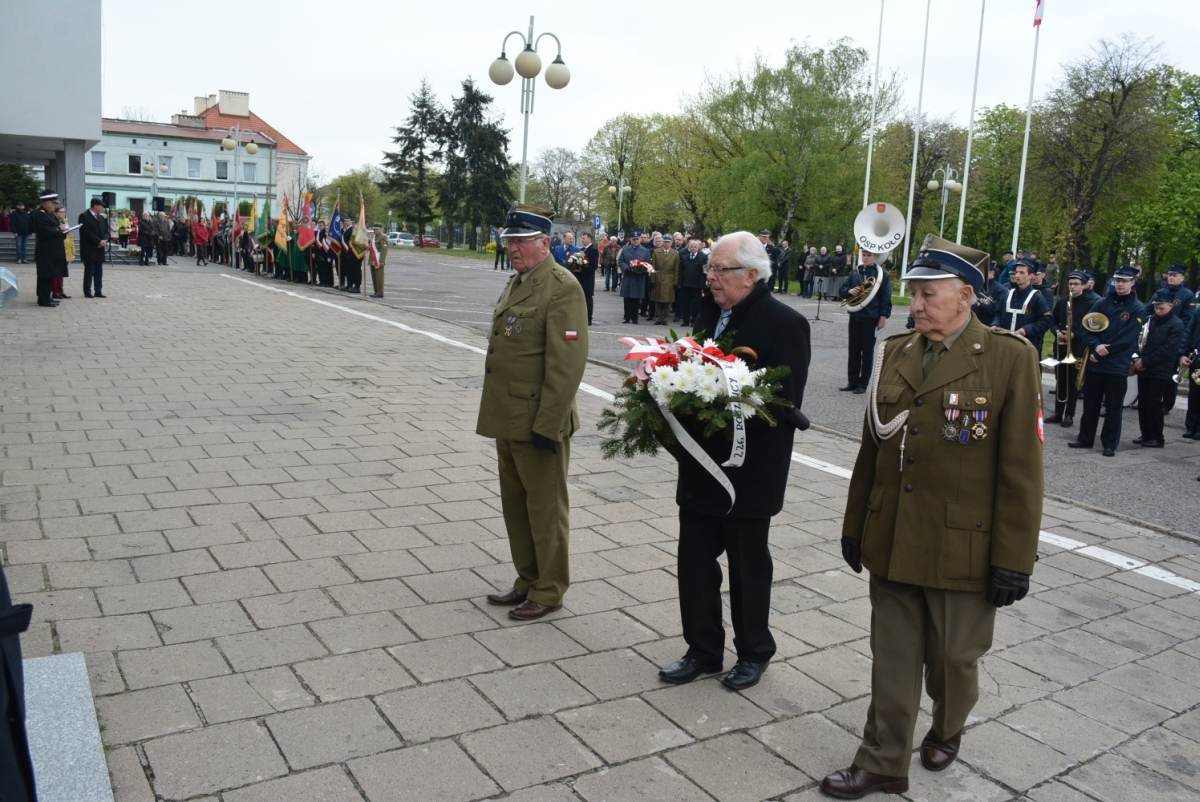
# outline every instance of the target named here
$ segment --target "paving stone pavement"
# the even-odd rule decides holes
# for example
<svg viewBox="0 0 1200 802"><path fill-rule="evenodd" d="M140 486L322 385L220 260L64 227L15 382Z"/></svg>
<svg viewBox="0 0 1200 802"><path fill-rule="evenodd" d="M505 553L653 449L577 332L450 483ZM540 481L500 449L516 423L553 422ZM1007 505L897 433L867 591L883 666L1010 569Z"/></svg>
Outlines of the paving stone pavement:
<svg viewBox="0 0 1200 802"><path fill-rule="evenodd" d="M736 696L709 679L679 688L660 686L655 667L683 653L676 603L674 469L666 458L602 461L594 425L603 400L580 394L584 427L573 443L571 474L573 584L562 611L538 623L517 626L481 597L512 582L490 443L474 434L482 360L474 353L331 308L202 272L112 272L107 301L72 300L46 311L24 300L0 313L0 545L15 600L36 605L26 655L85 652L117 800L587 800L814 800L819 777L850 762L869 692L867 583L841 566L837 540L847 480L815 468L793 463L786 506L771 528L776 565L773 619L781 650L760 686ZM942 776L912 769L910 799L1196 799L1200 792L1200 595L1045 542L1030 598L999 613L995 648L983 661L981 697L964 739L962 760ZM1062 537L1128 554L1177 575L1200 580L1200 546L1058 503L1048 503L1043 528ZM477 334L342 295L297 289L299 293L478 346ZM797 451L843 468L853 461L852 441L810 432L797 439ZM610 390L620 378L606 368L588 367L586 382Z"/></svg>

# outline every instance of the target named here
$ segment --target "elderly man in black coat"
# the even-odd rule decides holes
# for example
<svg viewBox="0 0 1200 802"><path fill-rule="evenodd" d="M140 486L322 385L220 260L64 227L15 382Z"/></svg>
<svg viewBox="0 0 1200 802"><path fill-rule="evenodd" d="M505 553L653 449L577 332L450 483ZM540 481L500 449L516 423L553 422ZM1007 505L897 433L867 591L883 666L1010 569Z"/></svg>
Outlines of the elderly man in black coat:
<svg viewBox="0 0 1200 802"><path fill-rule="evenodd" d="M83 291L85 298L104 298L102 290L105 247L109 238L109 225L104 213L104 205L102 199L93 197L91 200L90 209L79 214L81 255L84 266Z"/></svg>
<svg viewBox="0 0 1200 802"><path fill-rule="evenodd" d="M746 456L742 467L722 469L735 490L736 500L731 508L729 496L715 478L680 446L669 449L679 464L676 500L679 507L678 584L686 655L660 671L660 679L673 684L689 682L702 675L721 672L724 643L720 589L723 576L716 558L725 551L729 562L731 611L737 663L720 681L730 690L743 690L756 684L776 650L768 623L773 568L767 540L771 517L781 511L790 467L794 430L808 426L800 413L810 358L810 337L807 319L771 295L771 262L765 248L751 232L739 231L722 237L713 248L707 264L708 295L700 301L698 331L732 348L741 346L753 350L752 367L787 366L790 370L782 385L782 396L793 404L774 428L756 416L748 421ZM695 439L718 465L729 458L730 440L720 436Z"/></svg>
<svg viewBox="0 0 1200 802"><path fill-rule="evenodd" d="M51 298L54 272L66 263L65 248L66 224L59 220L54 210L58 197L57 193L45 193L40 198L40 205L33 215L32 222L33 231L36 237L36 248L35 259L37 267L37 291L38 305L44 307L55 307L59 303Z"/></svg>

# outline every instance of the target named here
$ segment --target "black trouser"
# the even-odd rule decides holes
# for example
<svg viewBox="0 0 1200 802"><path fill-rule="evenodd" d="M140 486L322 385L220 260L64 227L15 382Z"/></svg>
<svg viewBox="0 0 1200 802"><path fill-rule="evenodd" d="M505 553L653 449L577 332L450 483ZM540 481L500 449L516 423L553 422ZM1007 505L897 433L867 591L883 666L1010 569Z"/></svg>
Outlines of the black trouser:
<svg viewBox="0 0 1200 802"><path fill-rule="evenodd" d="M639 306L642 302L641 299L633 298L624 298L624 318L623 322L628 322L637 323L639 314Z"/></svg>
<svg viewBox="0 0 1200 802"><path fill-rule="evenodd" d="M503 247L497 247L495 253L494 265L493 269L507 269L507 258L506 249Z"/></svg>
<svg viewBox="0 0 1200 802"><path fill-rule="evenodd" d="M1078 363L1070 365L1060 365L1055 368L1057 384L1055 399L1055 417L1073 419L1076 413L1079 391L1077 387L1078 371ZM1061 391L1065 389L1065 394Z"/></svg>
<svg viewBox="0 0 1200 802"><path fill-rule="evenodd" d="M1179 369L1185 373L1184 379L1188 388L1188 403L1185 421L1185 432L1200 433L1200 384L1196 384L1191 378L1191 373L1200 368L1200 363L1193 362L1191 366Z"/></svg>
<svg viewBox="0 0 1200 802"><path fill-rule="evenodd" d="M84 297L102 293L103 269L103 256L84 263L83 290Z"/></svg>
<svg viewBox="0 0 1200 802"><path fill-rule="evenodd" d="M1102 447L1115 450L1119 444L1124 400L1127 389L1128 375L1100 374L1089 368L1083 389L1084 407L1079 430L1078 441L1091 447L1094 443L1101 405L1105 407L1105 419L1100 435Z"/></svg>
<svg viewBox="0 0 1200 802"><path fill-rule="evenodd" d="M36 269L36 293L39 304L45 305L51 301L53 289L53 279L51 273L51 269L48 264L44 267L39 262Z"/></svg>
<svg viewBox="0 0 1200 802"><path fill-rule="evenodd" d="M154 244L151 242L145 245L141 245L139 265L148 266L153 255L154 249Z"/></svg>
<svg viewBox="0 0 1200 802"><path fill-rule="evenodd" d="M851 315L849 319L849 347L847 371L849 386L866 388L873 366L873 358L878 318Z"/></svg>
<svg viewBox="0 0 1200 802"><path fill-rule="evenodd" d="M783 266L777 266L773 279L774 284L776 291L787 293L789 289L789 272L787 268Z"/></svg>
<svg viewBox="0 0 1200 802"><path fill-rule="evenodd" d="M167 265L168 247L168 241L166 240L160 239L157 244L156 249L157 263L160 265Z"/></svg>
<svg viewBox="0 0 1200 802"><path fill-rule="evenodd" d="M692 326L698 316L699 312L700 289L693 287L679 287L679 303L678 316L686 326Z"/></svg>
<svg viewBox="0 0 1200 802"><path fill-rule="evenodd" d="M725 633L722 625L721 570L716 558L723 552L727 554L730 577L730 602L736 654L739 660L766 662L774 655L776 647L768 625L773 566L767 542L770 518L732 518L691 513L681 509L677 572L682 625L689 656L709 665L722 663Z"/></svg>
<svg viewBox="0 0 1200 802"><path fill-rule="evenodd" d="M1177 385L1168 378L1157 378L1139 374L1137 380L1139 401L1138 406L1139 424L1143 440L1160 441L1164 440L1164 420L1168 407L1177 391Z"/></svg>

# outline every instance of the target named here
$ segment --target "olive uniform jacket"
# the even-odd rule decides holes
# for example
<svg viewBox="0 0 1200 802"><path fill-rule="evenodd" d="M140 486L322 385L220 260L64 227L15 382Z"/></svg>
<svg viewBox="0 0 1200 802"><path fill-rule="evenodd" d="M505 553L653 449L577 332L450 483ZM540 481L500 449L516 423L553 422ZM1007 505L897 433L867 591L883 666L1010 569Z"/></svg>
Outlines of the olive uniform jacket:
<svg viewBox="0 0 1200 802"><path fill-rule="evenodd" d="M514 273L496 304L485 364L485 376L476 433L496 439L529 441L532 431L556 442L571 436L580 426L574 399L584 373L588 351L587 307L583 291L575 277L549 257L524 274Z"/></svg>
<svg viewBox="0 0 1200 802"><path fill-rule="evenodd" d="M863 563L873 575L896 582L955 591L983 591L993 566L1031 575L1035 563L1043 500L1043 441L1038 353L1026 339L1005 330L986 327L973 317L956 341L923 379L924 339L915 331L885 339L885 357L878 379L877 397L880 420L885 424L908 409L907 427L877 442L868 420L851 479L842 536L860 544ZM966 417L970 422L965 435L961 425Z"/></svg>
<svg viewBox="0 0 1200 802"><path fill-rule="evenodd" d="M675 302L680 260L678 252L671 248L654 250L651 259L656 271L651 278L650 300L660 303L670 303Z"/></svg>

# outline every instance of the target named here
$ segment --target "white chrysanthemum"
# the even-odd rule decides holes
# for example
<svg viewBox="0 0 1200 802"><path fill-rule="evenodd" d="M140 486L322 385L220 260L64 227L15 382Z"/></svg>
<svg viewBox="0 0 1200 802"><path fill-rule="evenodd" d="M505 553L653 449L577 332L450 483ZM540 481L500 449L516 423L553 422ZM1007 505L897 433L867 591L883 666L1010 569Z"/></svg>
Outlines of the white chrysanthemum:
<svg viewBox="0 0 1200 802"><path fill-rule="evenodd" d="M725 386L725 381L720 369L710 364L704 366L696 391L697 395L706 403L710 403L726 393Z"/></svg>
<svg viewBox="0 0 1200 802"><path fill-rule="evenodd" d="M696 362L690 361L683 361L676 371L676 387L678 392L687 393L696 393L702 376L702 369Z"/></svg>

